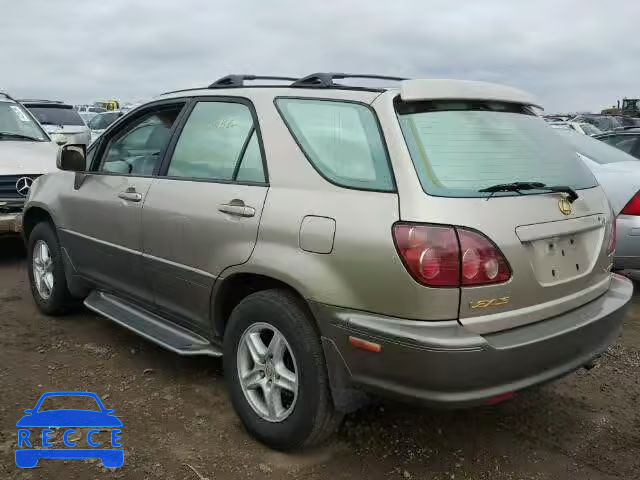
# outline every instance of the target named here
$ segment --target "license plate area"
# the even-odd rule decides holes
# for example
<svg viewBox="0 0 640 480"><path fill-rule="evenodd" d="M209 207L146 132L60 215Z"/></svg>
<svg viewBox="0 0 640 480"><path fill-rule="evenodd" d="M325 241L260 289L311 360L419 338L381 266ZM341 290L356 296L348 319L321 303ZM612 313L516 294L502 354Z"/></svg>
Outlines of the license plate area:
<svg viewBox="0 0 640 480"><path fill-rule="evenodd" d="M546 286L566 282L589 274L593 268L599 252L602 233L602 228L593 230L529 241L525 244L529 251L532 266L536 277L541 285Z"/></svg>

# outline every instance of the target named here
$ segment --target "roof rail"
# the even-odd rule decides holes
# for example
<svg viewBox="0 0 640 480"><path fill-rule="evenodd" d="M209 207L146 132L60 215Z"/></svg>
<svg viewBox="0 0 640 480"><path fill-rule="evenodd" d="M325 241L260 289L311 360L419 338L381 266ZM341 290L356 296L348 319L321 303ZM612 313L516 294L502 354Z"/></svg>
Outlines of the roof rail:
<svg viewBox="0 0 640 480"><path fill-rule="evenodd" d="M14 101L16 101L15 99L5 92L1 91L0 90L0 95L4 95L7 99Z"/></svg>
<svg viewBox="0 0 640 480"><path fill-rule="evenodd" d="M321 88L344 87L344 85L337 84L333 81L336 79L357 78L366 79L374 79L398 81L408 80L406 79L408 78L370 74L353 74L341 73L319 72L304 77L294 82L290 87L310 87Z"/></svg>
<svg viewBox="0 0 640 480"><path fill-rule="evenodd" d="M18 101L21 103L27 103L52 104L64 104L64 102L59 100L38 99L19 99Z"/></svg>
<svg viewBox="0 0 640 480"><path fill-rule="evenodd" d="M222 77L208 86L208 88L227 88L234 87L236 88L245 86L244 81L263 80L277 80L290 81L294 82L299 79L293 77L275 76L247 75L241 74L233 74Z"/></svg>

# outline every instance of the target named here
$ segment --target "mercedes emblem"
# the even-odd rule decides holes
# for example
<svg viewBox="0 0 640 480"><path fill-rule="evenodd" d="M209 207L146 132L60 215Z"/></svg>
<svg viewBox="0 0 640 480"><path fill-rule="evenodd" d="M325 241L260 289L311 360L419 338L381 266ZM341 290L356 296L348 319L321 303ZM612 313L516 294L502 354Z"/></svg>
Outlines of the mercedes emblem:
<svg viewBox="0 0 640 480"><path fill-rule="evenodd" d="M33 183L33 179L29 177L22 177L17 180L16 185L16 190L19 195L26 197L28 194Z"/></svg>

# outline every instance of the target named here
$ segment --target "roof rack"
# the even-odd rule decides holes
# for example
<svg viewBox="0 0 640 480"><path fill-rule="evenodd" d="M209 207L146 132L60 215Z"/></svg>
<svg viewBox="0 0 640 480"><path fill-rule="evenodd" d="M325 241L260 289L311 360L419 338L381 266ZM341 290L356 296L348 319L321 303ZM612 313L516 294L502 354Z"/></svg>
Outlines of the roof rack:
<svg viewBox="0 0 640 480"><path fill-rule="evenodd" d="M357 78L366 79L374 79L398 81L408 80L406 79L408 78L370 74L353 74L341 73L319 72L304 77L294 82L290 87L312 87L319 88L346 87L343 85L337 84L333 81L336 79Z"/></svg>
<svg viewBox="0 0 640 480"><path fill-rule="evenodd" d="M0 95L4 95L7 99L14 101L16 101L15 99L5 92L1 91L0 90Z"/></svg>
<svg viewBox="0 0 640 480"><path fill-rule="evenodd" d="M278 80L295 82L299 79L293 77L275 76L248 75L242 74L233 74L222 77L211 84L206 88L227 88L234 87L236 88L245 86L244 81L263 80Z"/></svg>
<svg viewBox="0 0 640 480"><path fill-rule="evenodd" d="M370 74L354 74L323 72L319 72L300 78L281 76L240 74L232 74L220 78L207 87L196 87L165 92L161 95L184 92L210 89L237 88L245 87L245 81L264 80L287 81L292 83L288 85L256 85L256 87L288 87L311 88L331 88L376 91L383 91L383 88L376 88L344 85L335 83L334 80L350 78L385 80L400 81L406 80L408 78Z"/></svg>

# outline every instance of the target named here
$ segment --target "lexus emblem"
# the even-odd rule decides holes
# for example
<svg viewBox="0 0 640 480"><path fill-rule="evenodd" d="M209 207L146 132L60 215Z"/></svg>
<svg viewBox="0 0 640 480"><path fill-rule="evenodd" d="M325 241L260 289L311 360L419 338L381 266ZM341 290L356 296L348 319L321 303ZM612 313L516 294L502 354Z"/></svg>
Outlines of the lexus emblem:
<svg viewBox="0 0 640 480"><path fill-rule="evenodd" d="M572 207L570 202L566 198L562 198L559 202L558 206L559 206L560 211L565 215L570 215L572 212Z"/></svg>
<svg viewBox="0 0 640 480"><path fill-rule="evenodd" d="M16 185L16 190L18 194L24 197L26 197L28 194L33 183L33 179L32 179L28 177L22 177L17 180Z"/></svg>

